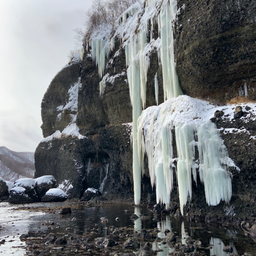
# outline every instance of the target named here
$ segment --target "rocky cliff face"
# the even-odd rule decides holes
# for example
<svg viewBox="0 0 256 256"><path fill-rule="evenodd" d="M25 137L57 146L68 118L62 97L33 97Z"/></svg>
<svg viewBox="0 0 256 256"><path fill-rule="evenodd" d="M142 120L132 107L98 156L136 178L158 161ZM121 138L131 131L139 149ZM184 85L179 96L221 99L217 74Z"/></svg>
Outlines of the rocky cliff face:
<svg viewBox="0 0 256 256"><path fill-rule="evenodd" d="M194 97L210 100L217 103L224 103L237 96L243 96L247 95L249 99L256 100L255 90L256 82L256 64L255 60L256 54L255 35L256 23L255 19L256 13L256 2L244 0L240 1L225 0L227 1L184 1L178 0L178 7L180 9L175 26L175 55L177 66L177 71L181 87L184 93Z"/></svg>
<svg viewBox="0 0 256 256"><path fill-rule="evenodd" d="M59 183L68 180L73 184L73 196L80 197L86 188L93 187L101 190L114 198L132 198L133 194L132 187L133 180L132 173L132 150L130 138L131 134L132 108L127 77L127 70L124 46L126 42L117 37L116 46L110 53L104 73L105 77L104 87L100 90L99 84L102 79L98 73L98 69L92 57L90 48L85 47L85 53L82 60L72 63L57 74L51 83L42 102L43 135L47 138L39 144L35 154L36 177L48 174L54 175ZM196 98L207 99L215 103L225 103L238 96L242 96L244 101L256 100L255 81L256 73L255 61L256 53L255 43L256 37L255 29L256 4L252 1L235 1L231 0L219 1L178 1L178 13L174 28L174 43L176 66L178 76L183 93ZM254 188L255 164L255 113L244 105L239 115L234 118L228 118L223 114L216 113L212 120L217 125L228 151L229 155L241 171L230 169L233 176L233 196L231 201L237 206L246 203L253 204L255 196ZM159 104L164 101L162 66L157 53L157 49L153 47L148 53L150 61L150 66L147 72L147 90L146 107L156 105L155 91L155 75L157 74L159 90ZM147 166L147 158L145 158L145 167L146 171L142 184L142 190L143 198L153 202L155 198L149 182ZM185 210L200 207L201 199L205 200L203 190L198 184L196 195ZM79 80L77 107L73 108L66 107L72 101L70 89ZM79 133L71 133L66 129L71 124L75 124L79 129ZM172 192L172 203L173 209L177 209L177 193ZM138 16L138 25L142 15L145 11L145 5ZM154 31L151 41L157 39L157 33ZM58 136L47 137L55 133L60 131ZM157 1L157 11L161 6L161 2ZM178 186L174 179L174 187Z"/></svg>

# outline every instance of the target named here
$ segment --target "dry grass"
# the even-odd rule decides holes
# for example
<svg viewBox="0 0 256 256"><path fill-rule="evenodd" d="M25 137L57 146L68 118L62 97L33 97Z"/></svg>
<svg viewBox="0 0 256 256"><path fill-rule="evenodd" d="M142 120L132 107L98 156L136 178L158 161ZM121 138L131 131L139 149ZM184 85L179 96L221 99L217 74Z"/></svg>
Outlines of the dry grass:
<svg viewBox="0 0 256 256"><path fill-rule="evenodd" d="M234 98L232 98L229 102L228 100L227 104L233 104L248 103L256 103L256 101L254 101L247 97L243 96L238 96Z"/></svg>

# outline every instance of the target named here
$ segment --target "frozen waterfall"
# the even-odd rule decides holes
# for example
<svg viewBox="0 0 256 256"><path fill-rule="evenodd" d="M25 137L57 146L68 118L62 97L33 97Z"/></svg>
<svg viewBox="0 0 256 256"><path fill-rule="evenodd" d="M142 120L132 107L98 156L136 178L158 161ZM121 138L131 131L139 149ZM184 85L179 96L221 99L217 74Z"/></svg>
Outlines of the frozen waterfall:
<svg viewBox="0 0 256 256"><path fill-rule="evenodd" d="M152 186L156 187L157 202L168 205L170 201L170 195L173 188L173 177L176 172L178 184L181 214L183 214L183 206L185 206L188 198L192 199L192 178L196 183L198 172L201 181L204 185L206 201L209 205L216 205L222 200L228 202L232 196L231 176L227 169L228 166L234 166L233 162L228 156L225 146L220 136L215 124L210 121L209 117L213 115L214 106L203 101L191 98L187 96L180 96L165 102L158 107L150 107L143 111L138 121L138 147L140 165L143 166L145 152L148 158L148 165ZM176 151L174 156L174 143L176 143ZM173 132L175 132L175 142L173 136ZM177 166L173 163L177 162Z"/></svg>

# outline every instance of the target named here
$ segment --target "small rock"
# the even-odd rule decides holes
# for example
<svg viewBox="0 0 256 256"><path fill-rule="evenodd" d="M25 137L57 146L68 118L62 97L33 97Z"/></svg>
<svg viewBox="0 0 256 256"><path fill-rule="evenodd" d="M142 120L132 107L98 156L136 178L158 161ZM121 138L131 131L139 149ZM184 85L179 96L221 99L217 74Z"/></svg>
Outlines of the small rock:
<svg viewBox="0 0 256 256"><path fill-rule="evenodd" d="M176 238L174 233L172 232L168 232L166 235L166 240L167 242L171 242L176 241Z"/></svg>
<svg viewBox="0 0 256 256"><path fill-rule="evenodd" d="M56 235L52 234L54 233L50 233L46 236L45 241L46 246L48 244L53 244L57 239Z"/></svg>
<svg viewBox="0 0 256 256"><path fill-rule="evenodd" d="M124 249L133 249L137 247L137 243L131 239L130 238L126 240L123 245Z"/></svg>
<svg viewBox="0 0 256 256"><path fill-rule="evenodd" d="M224 252L227 252L232 253L233 252L233 248L230 246L225 246L223 249Z"/></svg>
<svg viewBox="0 0 256 256"><path fill-rule="evenodd" d="M130 217L130 218L134 220L138 219L140 217L138 215L134 214Z"/></svg>
<svg viewBox="0 0 256 256"><path fill-rule="evenodd" d="M63 245L67 244L67 240L66 237L60 237L62 238L58 238L55 242L56 245Z"/></svg>
<svg viewBox="0 0 256 256"><path fill-rule="evenodd" d="M234 113L234 118L237 119L241 118L243 115L242 107L241 106L237 106Z"/></svg>
<svg viewBox="0 0 256 256"><path fill-rule="evenodd" d="M222 117L224 114L224 112L222 111L217 110L214 114L215 117L218 118Z"/></svg>
<svg viewBox="0 0 256 256"><path fill-rule="evenodd" d="M68 208L63 208L60 213L60 214L64 215L67 214L71 214L71 212L72 212L70 207L66 207Z"/></svg>

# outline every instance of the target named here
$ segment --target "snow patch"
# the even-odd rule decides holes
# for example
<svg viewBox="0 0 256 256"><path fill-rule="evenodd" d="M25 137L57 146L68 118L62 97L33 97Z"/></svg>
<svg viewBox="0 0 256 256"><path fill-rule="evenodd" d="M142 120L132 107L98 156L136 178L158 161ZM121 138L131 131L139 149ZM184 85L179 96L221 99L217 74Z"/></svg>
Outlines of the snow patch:
<svg viewBox="0 0 256 256"><path fill-rule="evenodd" d="M45 195L48 196L53 196L67 198L67 194L61 189L57 188L52 188L48 190Z"/></svg>

